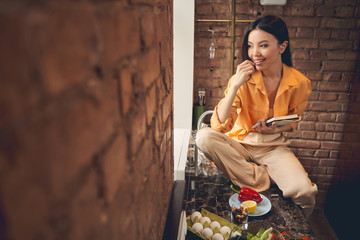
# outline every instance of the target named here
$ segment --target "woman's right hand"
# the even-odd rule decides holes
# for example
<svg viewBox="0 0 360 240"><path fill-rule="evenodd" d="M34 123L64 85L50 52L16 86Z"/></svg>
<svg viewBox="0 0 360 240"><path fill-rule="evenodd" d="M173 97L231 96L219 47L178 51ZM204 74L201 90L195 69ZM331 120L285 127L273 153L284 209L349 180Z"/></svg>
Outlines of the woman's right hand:
<svg viewBox="0 0 360 240"><path fill-rule="evenodd" d="M235 80L234 78L233 84L238 88L245 82L249 80L249 78L248 77L255 72L255 65L253 62L249 60L245 60L245 61L238 65L236 69Z"/></svg>
<svg viewBox="0 0 360 240"><path fill-rule="evenodd" d="M245 61L238 65L236 71L235 77L232 81L231 86L228 90L228 91L223 100L222 104L220 104L217 110L217 112L220 122L223 123L229 118L233 103L238 90L243 83L249 80L249 76L255 72L255 64L249 60L245 60Z"/></svg>

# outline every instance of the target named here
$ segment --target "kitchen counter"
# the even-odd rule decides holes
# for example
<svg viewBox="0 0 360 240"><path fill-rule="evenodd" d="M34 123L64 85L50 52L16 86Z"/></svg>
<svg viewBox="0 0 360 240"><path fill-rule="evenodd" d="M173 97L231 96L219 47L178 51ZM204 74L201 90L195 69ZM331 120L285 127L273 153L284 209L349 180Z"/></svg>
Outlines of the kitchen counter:
<svg viewBox="0 0 360 240"><path fill-rule="evenodd" d="M230 187L231 183L221 172L212 176L206 176L202 175L196 176L189 174L186 175L186 186L183 207L186 211L186 215L189 216L195 210L199 211L203 208L213 213L230 221L231 210L229 204L229 199L234 193ZM316 239L309 222L299 207L290 199L283 198L281 192L276 185L272 185L270 189L261 193L271 201L272 207L268 213L262 216L252 217L250 215L248 221L259 226L272 226L281 232L288 232L295 236L308 236L314 239Z"/></svg>
<svg viewBox="0 0 360 240"><path fill-rule="evenodd" d="M201 209L205 209L221 217L230 221L231 209L229 205L229 199L235 193L230 189L231 181L224 176L222 172L215 167L203 154L198 155L199 160L195 161L196 154L194 154L196 150L194 140L195 130L190 139L185 174L185 179L186 183L183 204L183 209L188 217L195 211L201 211ZM280 189L275 185L271 185L270 189L260 193L269 199L272 205L270 211L264 215L253 217L249 216L248 221L252 225L257 225L260 227L265 227L272 226L281 232L287 232L294 236L308 236L315 240L316 238L314 233L308 220L300 207L295 204L291 199L283 197ZM196 169L195 165L199 166Z"/></svg>

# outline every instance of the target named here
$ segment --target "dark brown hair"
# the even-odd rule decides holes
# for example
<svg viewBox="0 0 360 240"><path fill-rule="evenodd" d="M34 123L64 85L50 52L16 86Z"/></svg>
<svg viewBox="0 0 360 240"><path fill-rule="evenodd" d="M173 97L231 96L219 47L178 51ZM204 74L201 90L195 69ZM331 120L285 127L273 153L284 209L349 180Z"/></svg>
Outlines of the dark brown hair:
<svg viewBox="0 0 360 240"><path fill-rule="evenodd" d="M273 35L277 39L279 44L281 44L285 41L288 41L288 44L285 50L282 54L282 62L291 67L292 67L292 63L290 49L290 43L288 31L287 27L284 21L280 18L272 15L268 15L263 17L256 20L250 24L245 35L242 46L242 54L243 60L251 60L248 55L248 39L249 35L252 30L259 29L269 33Z"/></svg>

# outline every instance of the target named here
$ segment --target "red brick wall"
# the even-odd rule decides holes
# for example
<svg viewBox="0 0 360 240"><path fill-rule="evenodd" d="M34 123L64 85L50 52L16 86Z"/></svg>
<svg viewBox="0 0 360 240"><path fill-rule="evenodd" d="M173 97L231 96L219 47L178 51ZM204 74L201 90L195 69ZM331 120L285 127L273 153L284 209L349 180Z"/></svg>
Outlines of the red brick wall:
<svg viewBox="0 0 360 240"><path fill-rule="evenodd" d="M318 184L319 192L317 199L319 206L323 206L329 186L339 178L337 167L343 161L340 153L358 150L359 128L355 127L354 119L359 120L359 111L350 110L350 106L358 107L359 100L358 93L350 88L358 81L359 76L354 74L356 70L356 62L359 58L358 53L360 17L359 0L338 1L334 0L288 0L286 6L261 6L258 1L236 0L236 19L247 20L252 20L268 14L278 15L284 19L288 26L291 42L291 48L294 66L311 80L313 89L307 109L303 116L303 121L299 123L297 131L288 135L291 140L291 146L309 174L311 179ZM207 89L207 109L212 109L223 96L228 80L231 75L230 70L231 47L230 28L231 24L227 22L203 22L197 21L195 27L195 70L194 97L198 88L203 87ZM196 0L196 19L231 19L230 0L225 1L209 0ZM235 66L242 62L240 48L243 36L249 23L236 23L235 32L236 37ZM210 29L215 30L214 39L217 50L215 59L209 59L208 52L212 39ZM341 165L347 169L359 169L357 161L353 160L347 166ZM352 128L348 127L349 118L353 120L351 124Z"/></svg>
<svg viewBox="0 0 360 240"><path fill-rule="evenodd" d="M162 235L173 182L172 99L172 2L163 0L97 1L55 2L18 0L0 3L0 224L0 239L160 239Z"/></svg>

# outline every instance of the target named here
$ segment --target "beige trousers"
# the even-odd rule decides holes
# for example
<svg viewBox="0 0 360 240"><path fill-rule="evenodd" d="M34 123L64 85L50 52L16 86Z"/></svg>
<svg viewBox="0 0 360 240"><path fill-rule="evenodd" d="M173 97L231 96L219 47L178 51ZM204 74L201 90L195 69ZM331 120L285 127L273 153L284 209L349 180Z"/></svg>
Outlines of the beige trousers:
<svg viewBox="0 0 360 240"><path fill-rule="evenodd" d="M304 209L304 213L309 217L312 213L315 203L315 196L318 191L316 184L312 183L308 177L308 175L299 161L290 149L285 144L276 145L276 141L272 146L270 143L259 145L241 143L221 133L210 128L203 128L197 132L196 139L196 143L199 148L209 159L213 161L218 168L235 184L241 187L249 187L259 192L266 190L270 187L270 179L275 182L282 191L285 198L290 198Z"/></svg>

